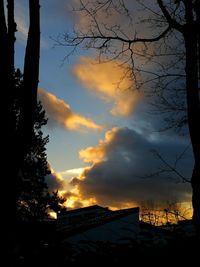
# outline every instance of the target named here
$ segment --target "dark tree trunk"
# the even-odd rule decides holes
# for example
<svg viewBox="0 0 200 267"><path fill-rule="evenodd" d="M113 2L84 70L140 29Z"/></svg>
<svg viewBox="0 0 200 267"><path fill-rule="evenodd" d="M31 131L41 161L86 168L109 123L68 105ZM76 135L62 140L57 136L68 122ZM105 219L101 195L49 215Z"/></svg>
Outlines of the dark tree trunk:
<svg viewBox="0 0 200 267"><path fill-rule="evenodd" d="M15 145L16 141L15 122L15 118L13 106L14 84L14 50L15 34L16 28L14 20L14 0L8 0L7 11L7 26L6 24L3 0L0 0L0 30L1 34L0 43L0 58L1 62L0 63L1 83L3 84L2 93L4 103L2 113L3 114L2 119L3 119L2 123L4 131L2 131L3 135L3 139L4 145L2 151L2 155L3 157L2 162L4 167L10 165L9 173L4 171L3 174L2 185L4 189L9 190L10 196L7 200L7 206L3 209L5 218L9 218L7 222L11 222L14 218L15 211L16 205L15 189L16 183L16 172L15 163L16 149Z"/></svg>
<svg viewBox="0 0 200 267"><path fill-rule="evenodd" d="M16 189L16 180L17 176L16 159L17 152L16 147L16 133L15 116L13 106L14 88L15 90L14 81L14 49L16 25L14 21L14 0L7 0L7 26L6 23L4 5L4 1L2 0L0 2L0 73L2 93L2 102L3 100L1 115L2 113L2 124L3 128L2 135L3 135L2 140L1 159L2 163L1 182L1 187L3 191L7 193L6 201L1 199L1 211L4 218L2 227L3 231L2 235L5 252L3 256L10 254L15 246L14 244L16 213L17 200ZM8 261L10 257L5 260ZM6 264L10 265L7 261ZM5 199L5 194L3 194L3 195Z"/></svg>
<svg viewBox="0 0 200 267"><path fill-rule="evenodd" d="M23 87L21 108L20 125L19 131L21 142L24 144L21 148L21 153L20 157L22 161L27 152L30 146L33 134L33 129L35 114L37 103L37 93L39 77L39 67L40 45L40 9L39 0L29 0L29 13L30 21L28 37L25 56L24 64L24 68Z"/></svg>
<svg viewBox="0 0 200 267"><path fill-rule="evenodd" d="M14 73L15 69L14 64L14 48L15 40L16 24L14 20L14 0L7 0L7 23L8 27L7 38L7 59L6 57L7 63L6 62L7 70L7 74L6 72L7 79L6 88L7 92L6 96L7 106L7 124L6 122L7 128L7 138L9 138L8 142L8 153L10 153L9 158L10 156L13 171L12 172L12 195L15 199L15 202L13 199L13 203L16 202L16 187L15 189L16 183L16 170L17 172L15 161L16 163L17 152L17 148L16 144L19 142L17 142L16 129L16 117L14 107L14 102L16 91L15 93L15 88ZM9 152L13 151L13 153ZM15 206L14 209L16 208Z"/></svg>
<svg viewBox="0 0 200 267"><path fill-rule="evenodd" d="M37 91L39 71L40 28L39 11L39 0L29 0L30 18L29 32L28 37L25 57L24 62L24 78L22 98L20 110L20 114L21 114L18 128L16 127L15 112L13 108L14 93L15 87L13 73L14 75L14 49L16 25L14 19L14 0L7 0L7 26L6 23L4 8L4 0L0 0L0 74L1 82L4 87L2 91L3 99L6 104L4 109L2 112L3 116L3 140L4 144L2 154L3 158L2 163L4 169L2 172L1 183L3 190L9 193L9 195L6 200L6 204L1 205L5 223L3 227L4 231L2 235L4 238L4 247L7 253L4 253L13 256L13 251L16 250L18 241L16 239L16 215L18 196L18 176L21 164L25 157L32 139L35 110L37 103ZM13 257L6 258L6 265L11 265L7 261Z"/></svg>
<svg viewBox="0 0 200 267"><path fill-rule="evenodd" d="M200 236L200 180L200 165L195 163L195 165L193 171L191 182L192 184L193 194L192 198L193 210L193 219L195 227L197 231L198 239Z"/></svg>
<svg viewBox="0 0 200 267"><path fill-rule="evenodd" d="M14 46L15 40L16 24L14 20L14 0L8 0L7 8L8 12L7 19L8 17L8 60L9 74L11 77L12 79L14 72Z"/></svg>
<svg viewBox="0 0 200 267"><path fill-rule="evenodd" d="M7 28L5 19L4 6L4 0L0 0L0 75L1 83L4 82L6 75L5 77L6 71L6 67L5 69L6 64L7 44Z"/></svg>
<svg viewBox="0 0 200 267"><path fill-rule="evenodd" d="M199 128L200 120L200 98L198 84L198 40L199 30L198 25L196 20L194 20L193 14L192 5L191 1L187 1L186 8L186 23L184 33L186 53L186 82L187 102L188 120L188 124L191 142L193 151L194 159L194 167L192 176L191 180L192 188L193 219L198 235L199 237L200 231L200 126Z"/></svg>

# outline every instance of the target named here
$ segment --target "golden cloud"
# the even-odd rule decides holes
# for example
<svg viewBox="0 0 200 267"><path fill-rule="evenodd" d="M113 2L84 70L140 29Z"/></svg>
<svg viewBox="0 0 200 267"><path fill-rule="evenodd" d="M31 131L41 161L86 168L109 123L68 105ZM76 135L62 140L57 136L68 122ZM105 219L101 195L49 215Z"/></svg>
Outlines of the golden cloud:
<svg viewBox="0 0 200 267"><path fill-rule="evenodd" d="M95 196L89 197L83 195L79 187L79 182L85 179L85 172L90 169L90 167L86 167L84 168L80 168L67 170L63 172L60 172L59 174L63 173L64 176L66 173L77 174L77 177L72 178L70 182L63 184L63 188L59 190L58 191L59 195L64 197L66 198L66 202L63 205L70 209L73 208L78 208L92 205L97 204L97 200L96 200ZM77 179L77 184L76 182Z"/></svg>
<svg viewBox="0 0 200 267"><path fill-rule="evenodd" d="M103 127L92 120L81 115L73 112L72 111L69 105L62 100L58 98L54 95L40 88L38 94L39 92L39 98L41 101L48 116L50 125L57 125L61 126L66 129L73 130L81 130L83 127L86 128L94 130L101 130Z"/></svg>
<svg viewBox="0 0 200 267"><path fill-rule="evenodd" d="M70 191L71 193L67 199L66 204L65 202L66 207L71 208L76 208L88 206L96 204L97 202L95 197L91 197L87 198L82 195L78 185L77 185Z"/></svg>
<svg viewBox="0 0 200 267"><path fill-rule="evenodd" d="M140 97L139 92L133 89L133 83L131 79L126 75L127 67L129 66L120 65L121 61L111 61L104 63L98 64L94 59L87 57L81 57L79 64L75 65L74 72L75 76L82 82L85 87L94 93L103 100L107 102L112 102L113 106L110 112L115 116L128 116L132 114L135 107Z"/></svg>
<svg viewBox="0 0 200 267"><path fill-rule="evenodd" d="M59 196L66 198L66 201L62 205L70 209L73 208L78 208L92 205L97 204L97 200L96 200L95 196L92 196L88 197L82 194L80 189L79 186L79 182L84 180L85 178L85 173L90 170L91 167L84 167L65 170L66 171L57 172L50 166L51 171L50 175L46 176L46 180L50 191L58 191ZM56 213L52 212L48 214L51 215L49 216L56 218ZM71 175L70 179L69 181L69 176L66 180L66 175ZM73 176L76 175L76 177Z"/></svg>
<svg viewBox="0 0 200 267"><path fill-rule="evenodd" d="M101 162L105 155L105 147L100 145L101 146L93 147L89 147L85 149L79 151L79 155L81 159L85 162L90 163L96 163Z"/></svg>
<svg viewBox="0 0 200 267"><path fill-rule="evenodd" d="M89 163L95 164L96 163L101 162L104 160L105 160L107 152L107 147L109 144L115 137L115 135L119 128L115 127L105 133L105 137L104 140L100 140L98 145L96 146L86 148L79 151L79 156L84 162Z"/></svg>

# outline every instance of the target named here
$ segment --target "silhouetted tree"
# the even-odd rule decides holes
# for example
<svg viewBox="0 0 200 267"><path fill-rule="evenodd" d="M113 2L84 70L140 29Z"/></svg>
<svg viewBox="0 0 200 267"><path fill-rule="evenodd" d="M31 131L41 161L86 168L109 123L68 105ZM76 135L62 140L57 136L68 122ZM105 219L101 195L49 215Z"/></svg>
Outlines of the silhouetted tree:
<svg viewBox="0 0 200 267"><path fill-rule="evenodd" d="M59 196L59 195L58 191L54 191L50 196L49 207L49 209L54 211L54 212L58 214L59 213L65 212L67 209L63 204L65 203L66 199L65 197Z"/></svg>
<svg viewBox="0 0 200 267"><path fill-rule="evenodd" d="M34 126L35 112L37 105L37 92L39 72L39 60L40 38L39 2L39 0L33 1L29 0L29 13L30 21L28 37L24 62L23 85L22 83L23 90L21 96L21 105L18 122L18 127L16 128L14 105L15 92L14 75L14 48L16 25L14 19L14 0L7 0L7 20L5 19L4 6L4 1L0 1L0 16L1 14L0 23L1 32L0 39L0 52L1 50L0 68L1 80L4 86L3 95L5 100L4 111L4 140L7 145L4 151L4 161L5 165L9 162L10 167L9 175L9 179L4 179L4 187L9 188L11 195L7 203L8 207L5 211L7 218L11 217L9 221L15 221L17 198L17 178L20 167L29 149L34 133Z"/></svg>
<svg viewBox="0 0 200 267"><path fill-rule="evenodd" d="M14 80L14 45L15 39L14 35L16 30L16 26L14 20L14 1L10 0L12 1L7 1L7 25L4 12L4 1L1 1L0 5L1 21L0 25L1 29L0 42L0 49L1 53L0 64L0 74L1 82L3 87L2 94L5 103L2 110L3 118L4 131L3 132L3 139L6 145L3 150L3 166L12 164L12 168L10 168L9 179L5 179L5 175L9 175L6 173L4 173L3 178L3 188L10 188L10 197L8 201L8 207L3 210L6 217L9 217L12 213L12 217L15 213L16 207L16 193L15 189L16 171L15 162L16 150L16 140L15 117L13 108ZM10 185L10 179L14 179L11 187Z"/></svg>
<svg viewBox="0 0 200 267"><path fill-rule="evenodd" d="M49 140L48 136L43 137L42 126L47 125L47 119L43 108L41 102L38 102L34 117L34 133L32 137L30 145L24 160L21 165L20 171L18 175L18 182L16 190L18 191L18 197L17 220L35 220L42 219L48 216L49 210L53 210L57 212L66 209L61 205L67 200L64 198L59 196L58 191L49 193L48 188L45 177L51 173L49 164L48 164L46 152L46 145ZM22 102L23 76L19 70L15 71L14 79L15 91L13 104L14 106L15 122L15 126L17 132L19 125L19 123Z"/></svg>
<svg viewBox="0 0 200 267"><path fill-rule="evenodd" d="M40 39L40 11L39 0L29 0L29 17L30 19L28 37L24 61L23 88L20 101L21 105L17 120L16 122L15 105L15 95L16 91L14 69L14 49L16 25L14 18L14 0L0 0L0 75L1 83L3 88L2 93L2 97L4 104L1 112L2 116L3 135L2 139L4 144L2 151L2 163L3 167L1 180L3 189L9 192L9 197L6 201L6 205L2 205L2 213L5 219L5 247L11 252L16 231L15 227L19 188L19 176L24 161L34 139L34 124L37 105L37 91L39 76L39 61ZM4 4L7 1L7 20L5 15ZM10 166L9 170L6 166Z"/></svg>
<svg viewBox="0 0 200 267"><path fill-rule="evenodd" d="M129 64L125 71L125 75L132 79L138 89L147 85L152 88L154 97L157 94L159 98L158 102L162 111L171 116L168 120L175 127L179 128L188 123L189 134L192 146L194 158L194 167L191 179L191 183L193 192L192 198L193 210L193 220L198 232L200 233L200 127L198 126L200 121L200 106L199 87L198 82L200 78L200 1L198 0L193 1L191 0L170 1L156 0L154 4L140 0L134 2L121 0L91 1L87 1L80 0L80 6L75 10L81 12L79 16L84 16L85 21L89 27L81 28L76 28L74 35L66 34L62 38L57 40L60 45L72 47L71 55L79 46L99 51L99 61L114 60L119 59L125 67ZM144 30L144 36L138 36L138 31L142 29L136 28L134 8L138 8L138 3L143 10L142 19L139 24ZM112 25L112 18L113 14L119 17L125 15L120 21L115 19ZM129 22L123 27L124 20ZM145 28L146 24L150 28Z"/></svg>
<svg viewBox="0 0 200 267"><path fill-rule="evenodd" d="M43 219L48 217L48 212L52 210L57 213L65 211L67 207L63 206L63 205L66 200L64 197L59 196L58 191L49 192L45 177L51 173L49 164L48 164L46 152L46 145L49 140L48 136L44 137L42 132L41 127L47 123L47 119L45 117L45 112L42 108L40 101L37 107L34 126L34 136L31 143L30 150L27 154L21 168L19 179L19 188L18 211L18 219L33 220Z"/></svg>
<svg viewBox="0 0 200 267"><path fill-rule="evenodd" d="M44 137L42 132L41 127L47 123L47 119L45 117L45 113L42 107L41 103L38 103L37 109L35 114L34 135L32 139L31 145L21 167L19 177L19 188L18 211L18 218L21 218L33 220L41 219L47 217L48 209L48 205L49 199L48 188L45 179L46 175L50 174L50 170L49 165L47 160L46 149L46 145L49 141L48 136Z"/></svg>
<svg viewBox="0 0 200 267"><path fill-rule="evenodd" d="M22 94L21 111L19 121L19 136L22 142L23 139L23 146L21 150L21 154L20 158L23 160L25 156L31 142L32 137L34 134L34 129L35 117L37 105L37 94L39 78L39 66L40 44L40 23L39 8L40 10L39 0L33 1L29 0L29 15L30 19L28 36L26 49L24 61L24 67L22 89Z"/></svg>

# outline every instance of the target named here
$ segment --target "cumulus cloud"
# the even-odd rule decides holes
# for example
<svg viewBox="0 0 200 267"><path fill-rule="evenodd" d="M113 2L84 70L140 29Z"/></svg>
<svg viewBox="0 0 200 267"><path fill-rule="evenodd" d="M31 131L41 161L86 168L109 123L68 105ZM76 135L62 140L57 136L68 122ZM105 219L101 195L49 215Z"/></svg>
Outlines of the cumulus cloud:
<svg viewBox="0 0 200 267"><path fill-rule="evenodd" d="M54 95L40 88L39 91L39 98L43 105L49 119L49 126L59 126L65 128L63 129L76 130L81 130L83 127L86 128L94 130L101 130L102 126L96 123L90 119L83 116L77 113L72 112L72 111L69 105L62 100L58 98Z"/></svg>
<svg viewBox="0 0 200 267"><path fill-rule="evenodd" d="M89 57L81 57L79 64L75 65L74 72L75 76L79 79L84 86L103 100L107 102L111 102L113 105L111 112L114 116L128 116L132 114L137 103L140 97L139 92L133 89L133 84L132 80L127 77L125 73L125 68L120 65L121 62L117 61L117 60L99 64L93 59Z"/></svg>
<svg viewBox="0 0 200 267"><path fill-rule="evenodd" d="M150 150L157 149L164 155L168 162L172 163L177 153L182 152L184 148L183 144L177 142L177 140L159 141L149 139L133 130L128 128L114 128L107 132L104 140L101 140L97 146L91 147L84 150L80 151L80 157L86 162L92 163L92 166L87 168L81 175L81 179L77 177L73 179L70 184L77 187L82 197L95 198L98 203L102 205L118 207L134 205L135 204L139 205L145 202L154 201L157 203L166 203L166 201L190 201L191 197L190 186L186 183L182 183L177 176L172 173L166 173L150 178L145 178L145 175L148 175L158 170L158 167L167 168L161 165L160 159L154 158ZM182 161L181 170L185 176L190 175L192 163L190 151Z"/></svg>
<svg viewBox="0 0 200 267"><path fill-rule="evenodd" d="M48 188L50 192L59 190L63 190L63 189L65 186L65 182L61 175L57 173L51 168L51 174L47 175L45 178Z"/></svg>

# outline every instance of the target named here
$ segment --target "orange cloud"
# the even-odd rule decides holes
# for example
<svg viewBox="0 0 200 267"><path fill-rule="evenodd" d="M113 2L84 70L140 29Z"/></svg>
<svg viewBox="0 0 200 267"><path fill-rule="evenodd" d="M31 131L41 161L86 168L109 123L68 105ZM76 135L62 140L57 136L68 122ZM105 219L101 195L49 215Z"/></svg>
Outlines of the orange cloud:
<svg viewBox="0 0 200 267"><path fill-rule="evenodd" d="M79 157L85 162L94 164L102 161L105 160L107 151L107 147L112 140L114 137L115 139L115 135L119 128L115 127L110 130L111 131L106 132L104 140L100 140L98 145L96 146L86 148L79 151Z"/></svg>
<svg viewBox="0 0 200 267"><path fill-rule="evenodd" d="M86 172L92 167L85 167L66 170L61 172L57 172L51 167L50 166L51 172L51 174L46 176L46 181L48 185L49 190L52 191L58 191L59 196L65 197L67 199L66 200L63 205L70 209L73 208L78 208L93 205L97 203L95 196L90 196L88 197L83 195L79 187L79 182L84 180L85 178L85 172ZM67 179L65 179L65 176L71 174L71 182ZM55 218L56 214L52 212L48 215ZM74 178L73 175L77 175Z"/></svg>
<svg viewBox="0 0 200 267"><path fill-rule="evenodd" d="M94 93L103 100L107 102L112 102L113 106L110 112L115 116L128 116L132 114L135 107L140 97L139 92L133 89L133 81L126 76L126 71L128 66L120 65L121 61L111 61L104 63L98 64L94 59L87 57L81 57L79 64L75 65L74 72L75 76L82 82L85 87Z"/></svg>
<svg viewBox="0 0 200 267"><path fill-rule="evenodd" d="M102 161L105 155L105 147L102 145L95 147L89 147L85 149L79 151L79 155L81 159L85 162L90 163L97 163Z"/></svg>
<svg viewBox="0 0 200 267"><path fill-rule="evenodd" d="M83 168L80 168L72 169L57 173L62 177L61 174L64 175L71 173L72 175L76 173L77 177L73 177L70 182L67 182L63 183L63 187L58 190L59 195L65 197L66 201L63 205L70 209L73 208L78 208L92 205L97 204L97 200L96 200L95 196L92 196L88 197L82 194L80 189L79 186L79 182L84 180L85 178L85 172L86 172L92 167L87 167Z"/></svg>
<svg viewBox="0 0 200 267"><path fill-rule="evenodd" d="M92 120L81 115L73 112L72 111L69 105L62 100L58 98L54 95L40 88L39 91L39 98L41 101L48 116L50 125L57 125L61 126L66 129L73 130L79 130L83 128L83 127L86 128L94 130L101 130L103 127Z"/></svg>
<svg viewBox="0 0 200 267"><path fill-rule="evenodd" d="M80 190L77 184L70 192L71 192L67 198L66 204L65 202L66 207L71 208L76 208L88 206L96 204L97 202L95 197L91 197L87 198L82 195Z"/></svg>

